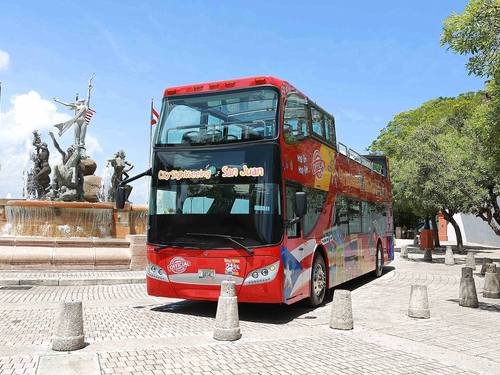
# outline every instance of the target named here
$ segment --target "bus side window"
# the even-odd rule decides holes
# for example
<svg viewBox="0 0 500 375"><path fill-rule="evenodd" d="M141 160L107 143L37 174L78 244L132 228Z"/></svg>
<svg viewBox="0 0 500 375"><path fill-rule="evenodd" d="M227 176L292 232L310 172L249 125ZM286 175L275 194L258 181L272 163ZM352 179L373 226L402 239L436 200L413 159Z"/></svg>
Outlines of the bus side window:
<svg viewBox="0 0 500 375"><path fill-rule="evenodd" d="M357 233L361 233L362 227L361 202L357 200L352 199L348 199L348 205L349 227L349 234Z"/></svg>
<svg viewBox="0 0 500 375"><path fill-rule="evenodd" d="M371 212L370 205L367 201L363 201L361 202L362 212L362 232L365 233L370 233L371 227L371 220L372 215Z"/></svg>
<svg viewBox="0 0 500 375"><path fill-rule="evenodd" d="M335 126L334 120L332 117L326 116L325 126L326 136L327 141L334 145L336 145Z"/></svg>
<svg viewBox="0 0 500 375"><path fill-rule="evenodd" d="M289 220L295 218L294 206L295 192L302 190L292 185L287 184L285 189L286 199L286 219ZM287 225L286 229L288 238L295 238L300 237L300 222L292 225Z"/></svg>
<svg viewBox="0 0 500 375"><path fill-rule="evenodd" d="M337 195L335 202L334 211L334 220L333 218L334 225L339 227L344 234L344 235L348 235L348 225L349 221L348 216L348 209L347 198L343 196Z"/></svg>
<svg viewBox="0 0 500 375"><path fill-rule="evenodd" d="M312 107L311 108L312 132L316 135L324 139L325 137L324 124L324 117L321 112L316 109Z"/></svg>
<svg viewBox="0 0 500 375"><path fill-rule="evenodd" d="M304 237L308 237L316 226L325 205L326 204L327 192L314 188L304 187L303 189L307 194L307 212L304 218L304 227L303 225Z"/></svg>
<svg viewBox="0 0 500 375"><path fill-rule="evenodd" d="M286 143L293 144L308 136L306 110L306 100L297 94L290 94L287 99L285 108L283 125L284 129L284 138Z"/></svg>

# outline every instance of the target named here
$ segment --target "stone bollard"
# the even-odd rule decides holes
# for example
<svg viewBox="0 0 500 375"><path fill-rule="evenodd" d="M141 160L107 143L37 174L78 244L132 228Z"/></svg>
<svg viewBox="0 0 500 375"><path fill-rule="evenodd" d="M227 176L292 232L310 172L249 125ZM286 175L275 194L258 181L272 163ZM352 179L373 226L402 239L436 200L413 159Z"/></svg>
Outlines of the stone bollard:
<svg viewBox="0 0 500 375"><path fill-rule="evenodd" d="M349 330L353 329L352 303L351 298L351 292L347 290L335 290L334 293L330 318L329 327L333 329L345 330Z"/></svg>
<svg viewBox="0 0 500 375"><path fill-rule="evenodd" d="M490 258L483 258L483 261L480 273L483 277L484 275L485 277L486 269L487 264L491 264L492 263L492 259Z"/></svg>
<svg viewBox="0 0 500 375"><path fill-rule="evenodd" d="M479 306L477 294L474 280L473 275L473 269L470 267L462 267L462 274L459 289L459 305L465 307L477 308Z"/></svg>
<svg viewBox="0 0 500 375"><path fill-rule="evenodd" d="M452 247L450 246L446 246L445 261L445 265L454 265L455 263Z"/></svg>
<svg viewBox="0 0 500 375"><path fill-rule="evenodd" d="M80 349L85 346L84 339L83 324L82 301L68 301L60 304L57 318L55 334L52 343L52 350L59 351L71 351Z"/></svg>
<svg viewBox="0 0 500 375"><path fill-rule="evenodd" d="M427 289L426 285L412 285L411 290L408 313L409 317L426 319L430 318L430 312L428 300Z"/></svg>
<svg viewBox="0 0 500 375"><path fill-rule="evenodd" d="M402 245L401 248L400 254L400 258L403 259L407 260L408 258L408 245Z"/></svg>
<svg viewBox="0 0 500 375"><path fill-rule="evenodd" d="M241 338L241 334L239 325L238 304L236 293L235 282L224 280L221 285L221 292L218 301L214 334L214 339L224 341L234 341Z"/></svg>
<svg viewBox="0 0 500 375"><path fill-rule="evenodd" d="M428 262L432 262L432 249L424 249L424 258L423 256L424 261Z"/></svg>
<svg viewBox="0 0 500 375"><path fill-rule="evenodd" d="M483 297L488 298L500 298L500 286L499 281L497 276L497 272L496 265L492 263L487 263L486 268L485 277L483 291Z"/></svg>
<svg viewBox="0 0 500 375"><path fill-rule="evenodd" d="M475 270L476 268L475 256L474 253L469 251L467 254L466 259L466 267L472 268L472 270Z"/></svg>

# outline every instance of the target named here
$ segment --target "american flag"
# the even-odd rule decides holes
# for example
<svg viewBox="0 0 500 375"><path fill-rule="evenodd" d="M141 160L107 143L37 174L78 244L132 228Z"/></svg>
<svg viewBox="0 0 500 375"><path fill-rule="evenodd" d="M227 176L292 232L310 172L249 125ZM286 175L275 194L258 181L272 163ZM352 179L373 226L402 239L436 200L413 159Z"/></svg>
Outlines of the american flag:
<svg viewBox="0 0 500 375"><path fill-rule="evenodd" d="M89 108L86 112L85 117L85 123L88 124L91 120L93 116L95 113L95 111Z"/></svg>

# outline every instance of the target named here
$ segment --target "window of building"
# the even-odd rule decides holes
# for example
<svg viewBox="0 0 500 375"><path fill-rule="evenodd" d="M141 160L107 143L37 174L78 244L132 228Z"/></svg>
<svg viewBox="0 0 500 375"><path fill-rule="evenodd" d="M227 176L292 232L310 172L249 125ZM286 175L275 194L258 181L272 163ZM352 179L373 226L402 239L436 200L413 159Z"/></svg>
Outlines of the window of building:
<svg viewBox="0 0 500 375"><path fill-rule="evenodd" d="M297 94L290 94L287 99L284 114L284 136L286 143L295 143L308 136L308 132L306 110L306 99Z"/></svg>
<svg viewBox="0 0 500 375"><path fill-rule="evenodd" d="M313 107L311 107L311 114L312 130L313 134L314 134L320 137L325 138L324 121L324 117L322 113L320 111Z"/></svg>

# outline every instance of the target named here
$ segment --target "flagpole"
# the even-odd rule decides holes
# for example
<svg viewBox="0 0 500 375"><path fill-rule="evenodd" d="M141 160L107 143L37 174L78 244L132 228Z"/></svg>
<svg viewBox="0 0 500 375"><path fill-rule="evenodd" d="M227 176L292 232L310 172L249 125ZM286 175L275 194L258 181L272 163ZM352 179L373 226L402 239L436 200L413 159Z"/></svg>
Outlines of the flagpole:
<svg viewBox="0 0 500 375"><path fill-rule="evenodd" d="M0 80L0 126L2 122L1 102L2 86L2 83Z"/></svg>
<svg viewBox="0 0 500 375"><path fill-rule="evenodd" d="M149 129L149 168L151 168L152 162L152 130L153 126L152 122L153 118L153 101L154 99L152 97L151 102L150 114Z"/></svg>

